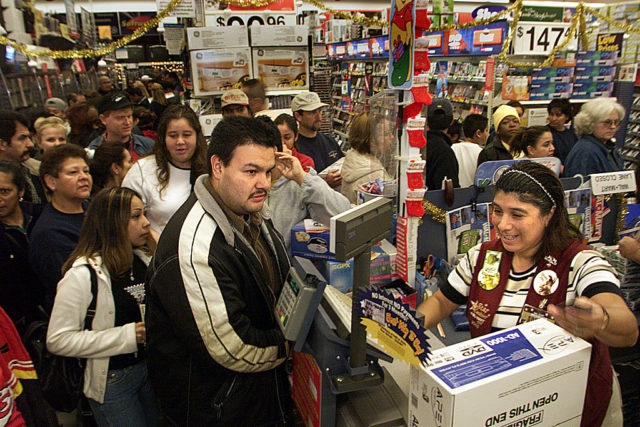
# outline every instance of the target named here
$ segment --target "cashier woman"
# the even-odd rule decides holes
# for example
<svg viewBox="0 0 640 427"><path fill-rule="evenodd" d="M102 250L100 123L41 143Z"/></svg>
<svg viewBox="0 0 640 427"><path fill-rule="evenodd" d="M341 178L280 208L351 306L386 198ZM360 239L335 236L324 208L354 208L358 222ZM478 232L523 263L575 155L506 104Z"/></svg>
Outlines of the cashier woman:
<svg viewBox="0 0 640 427"><path fill-rule="evenodd" d="M417 309L425 315L426 328L431 328L454 311L461 304L466 304L466 315L469 320L471 337L475 337L542 317L552 316L556 323L574 335L589 341L593 346L581 426L622 426L622 412L619 386L612 369L608 346L618 347L633 346L638 336L637 320L620 295L619 282L610 266L600 255L583 244L581 232L569 221L562 184L554 173L546 166L523 160L505 171L497 182L492 207L492 222L498 239L474 247L466 255L437 292Z"/></svg>

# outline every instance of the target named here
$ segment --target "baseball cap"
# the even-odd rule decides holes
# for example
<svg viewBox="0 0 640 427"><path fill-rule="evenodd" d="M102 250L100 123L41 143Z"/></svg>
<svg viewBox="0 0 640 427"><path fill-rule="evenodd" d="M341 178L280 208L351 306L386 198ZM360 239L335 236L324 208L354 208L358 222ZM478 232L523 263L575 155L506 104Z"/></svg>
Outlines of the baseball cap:
<svg viewBox="0 0 640 427"><path fill-rule="evenodd" d="M453 110L452 105L450 101L444 98L433 98L427 109L427 117L433 117L439 114L447 116L453 117Z"/></svg>
<svg viewBox="0 0 640 427"><path fill-rule="evenodd" d="M249 105L249 100L246 94L242 90L238 89L232 89L223 93L221 100L222 104L221 107L223 108L229 105Z"/></svg>
<svg viewBox="0 0 640 427"><path fill-rule="evenodd" d="M122 92L114 92L101 97L98 103L98 112L103 115L105 112L122 109L127 107L131 107L132 104L126 94Z"/></svg>
<svg viewBox="0 0 640 427"><path fill-rule="evenodd" d="M151 77L147 75L143 75L140 79L142 82L151 81L152 79Z"/></svg>
<svg viewBox="0 0 640 427"><path fill-rule="evenodd" d="M302 110L305 111L312 111L317 109L323 107L327 106L328 104L321 102L320 98L317 93L313 92L304 92L295 96L291 103L291 110L294 112Z"/></svg>
<svg viewBox="0 0 640 427"><path fill-rule="evenodd" d="M52 97L54 98L48 98L45 103L45 107L51 107L56 108L60 110L64 110L68 107L67 106L66 102L59 98L58 98Z"/></svg>
<svg viewBox="0 0 640 427"><path fill-rule="evenodd" d="M503 119L509 116L513 116L520 121L520 119L517 111L514 107L506 105L502 105L496 109L496 110L493 114L493 122L496 129L499 126Z"/></svg>

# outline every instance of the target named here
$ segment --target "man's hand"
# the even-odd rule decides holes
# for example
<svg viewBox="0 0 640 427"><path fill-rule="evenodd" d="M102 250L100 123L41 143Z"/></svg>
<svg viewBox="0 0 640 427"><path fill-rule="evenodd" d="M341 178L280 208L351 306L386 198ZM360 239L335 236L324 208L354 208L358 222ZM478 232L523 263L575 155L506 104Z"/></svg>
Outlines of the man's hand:
<svg viewBox="0 0 640 427"><path fill-rule="evenodd" d="M295 157L289 154L281 152L276 152L276 166L280 171L287 179L292 180L301 185L302 185L305 178L307 174L302 167L300 161Z"/></svg>
<svg viewBox="0 0 640 427"><path fill-rule="evenodd" d="M135 322L136 342L139 344L144 344L146 340L146 332L145 323L143 322L137 322L136 324Z"/></svg>
<svg viewBox="0 0 640 427"><path fill-rule="evenodd" d="M329 172L328 172L324 179L331 188L335 188L341 185L342 181L340 170L336 169Z"/></svg>
<svg viewBox="0 0 640 427"><path fill-rule="evenodd" d="M620 254L624 257L637 263L640 263L640 242L634 238L629 236L625 236L618 242Z"/></svg>

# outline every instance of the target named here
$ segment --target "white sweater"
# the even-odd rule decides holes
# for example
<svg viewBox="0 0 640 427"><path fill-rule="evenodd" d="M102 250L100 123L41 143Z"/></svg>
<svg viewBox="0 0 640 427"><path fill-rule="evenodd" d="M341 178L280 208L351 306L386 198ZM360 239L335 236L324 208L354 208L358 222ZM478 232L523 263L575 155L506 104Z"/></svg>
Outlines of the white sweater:
<svg viewBox="0 0 640 427"><path fill-rule="evenodd" d="M87 397L103 404L110 356L137 352L135 322L115 327L115 309L109 272L103 266L100 257L88 259L83 257L76 260L59 283L47 331L47 348L51 353L68 357L87 358L87 363L85 369L83 391ZM91 330L84 330L85 316L91 300L91 279L87 263L97 272L98 293L96 303L96 311ZM145 264L149 264L149 257L138 251L134 252Z"/></svg>
<svg viewBox="0 0 640 427"><path fill-rule="evenodd" d="M124 178L122 186L132 189L139 193L147 210L147 217L153 230L160 234L171 217L186 200L192 191L190 180L190 170L179 168L169 163L169 177L167 185L161 193L156 171L158 167L154 156L149 156L138 160L132 167Z"/></svg>

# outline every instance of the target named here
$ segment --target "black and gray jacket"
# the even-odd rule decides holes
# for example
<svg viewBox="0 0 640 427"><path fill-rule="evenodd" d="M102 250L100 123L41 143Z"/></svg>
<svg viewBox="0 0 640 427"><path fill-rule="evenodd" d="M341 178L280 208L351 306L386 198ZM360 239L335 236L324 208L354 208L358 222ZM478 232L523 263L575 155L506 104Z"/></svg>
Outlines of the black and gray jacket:
<svg viewBox="0 0 640 427"><path fill-rule="evenodd" d="M273 313L276 297L265 282L266 275L256 254L243 236L233 228L222 210L204 185L207 175L198 177L192 194L166 225L147 274L147 291L146 326L149 375L163 413L169 423L177 425L258 425L283 421L289 402L289 397L283 365L286 355L285 341ZM283 283L290 265L280 236L273 227L267 207L262 210L262 231L277 261Z"/></svg>

